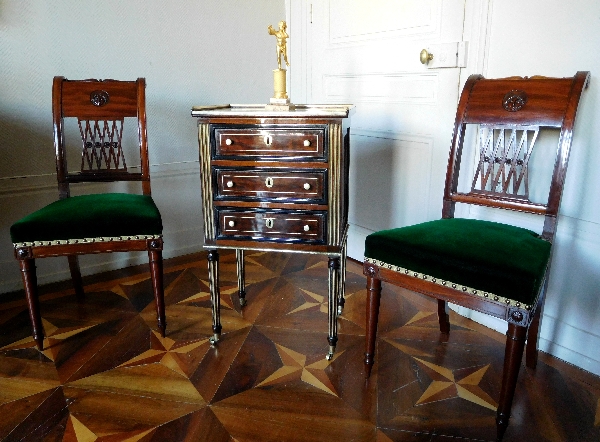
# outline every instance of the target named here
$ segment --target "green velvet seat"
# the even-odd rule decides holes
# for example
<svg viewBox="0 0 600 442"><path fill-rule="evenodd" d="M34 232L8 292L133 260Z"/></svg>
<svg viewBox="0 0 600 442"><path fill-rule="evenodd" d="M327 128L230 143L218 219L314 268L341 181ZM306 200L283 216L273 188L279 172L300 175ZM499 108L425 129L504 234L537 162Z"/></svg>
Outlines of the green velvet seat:
<svg viewBox="0 0 600 442"><path fill-rule="evenodd" d="M399 266L404 273L418 272L420 276L448 286L459 285L463 291L499 299L528 307L534 303L544 276L550 254L551 244L533 231L505 224L471 219L451 218L427 222L407 227L375 232L367 237L365 243L365 258L378 261L383 265Z"/></svg>
<svg viewBox="0 0 600 442"><path fill-rule="evenodd" d="M143 235L162 235L161 215L151 196L147 195L116 193L107 194L94 194L72 197L56 201L21 219L11 226L10 232L13 243L25 243L46 241L73 240L138 236Z"/></svg>

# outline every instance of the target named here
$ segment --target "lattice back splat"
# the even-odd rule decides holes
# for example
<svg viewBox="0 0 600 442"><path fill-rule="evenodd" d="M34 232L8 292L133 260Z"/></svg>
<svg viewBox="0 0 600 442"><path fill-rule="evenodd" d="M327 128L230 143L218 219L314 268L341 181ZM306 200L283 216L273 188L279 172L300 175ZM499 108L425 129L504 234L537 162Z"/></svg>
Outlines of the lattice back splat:
<svg viewBox="0 0 600 442"><path fill-rule="evenodd" d="M480 125L478 136L479 162L473 180L471 191L477 193L529 200L528 171L528 163L539 132L539 126L500 126Z"/></svg>
<svg viewBox="0 0 600 442"><path fill-rule="evenodd" d="M123 119L107 120L96 120L78 119L79 128L82 141L81 172L114 171L127 171L127 168L122 147Z"/></svg>

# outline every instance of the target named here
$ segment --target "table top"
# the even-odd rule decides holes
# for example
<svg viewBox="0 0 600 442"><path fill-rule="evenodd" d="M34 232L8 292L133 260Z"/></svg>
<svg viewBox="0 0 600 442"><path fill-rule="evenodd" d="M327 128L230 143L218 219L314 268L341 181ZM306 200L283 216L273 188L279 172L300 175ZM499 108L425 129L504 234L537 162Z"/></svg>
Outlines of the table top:
<svg viewBox="0 0 600 442"><path fill-rule="evenodd" d="M281 111L272 110L267 108L265 104L225 104L223 105L213 105L193 106L191 113L194 117L285 117L338 117L345 118L352 114L355 106L346 104L295 104L293 109Z"/></svg>

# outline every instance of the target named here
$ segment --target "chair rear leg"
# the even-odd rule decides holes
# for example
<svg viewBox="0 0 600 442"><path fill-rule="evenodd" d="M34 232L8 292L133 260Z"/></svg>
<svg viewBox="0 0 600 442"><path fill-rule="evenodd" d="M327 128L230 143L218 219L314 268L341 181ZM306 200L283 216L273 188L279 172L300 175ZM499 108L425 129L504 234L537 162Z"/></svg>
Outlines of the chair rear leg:
<svg viewBox="0 0 600 442"><path fill-rule="evenodd" d="M497 426L497 441L501 441L508 424L518 376L522 360L523 351L527 332L527 328L509 322L508 326L503 373L499 404L497 412L496 422Z"/></svg>
<svg viewBox="0 0 600 442"><path fill-rule="evenodd" d="M84 294L82 277L81 275L79 263L77 255L68 255L68 259L70 272L73 286L77 297L79 299L83 298Z"/></svg>
<svg viewBox="0 0 600 442"><path fill-rule="evenodd" d="M366 379L370 376L372 367L374 363L375 348L376 342L376 336L381 294L381 280L371 275L367 275L367 287L366 322L366 345L365 360L364 362Z"/></svg>
<svg viewBox="0 0 600 442"><path fill-rule="evenodd" d="M152 249L148 250L151 277L156 307L158 328L163 338L166 334L166 319L164 297L163 270L162 248L160 249Z"/></svg>
<svg viewBox="0 0 600 442"><path fill-rule="evenodd" d="M440 332L445 335L449 335L450 331L450 324L448 310L448 304L446 301L438 299L438 317L440 329Z"/></svg>
<svg viewBox="0 0 600 442"><path fill-rule="evenodd" d="M538 355L539 328L541 313L541 309L538 307L535 312L531 323L528 330L527 337L526 347L525 351L526 357L526 365L528 368L535 369L537 365Z"/></svg>
<svg viewBox="0 0 600 442"><path fill-rule="evenodd" d="M19 258L19 261L29 313L32 326L32 332L33 338L39 350L42 351L43 347L44 332L40 312L37 285L37 280L35 262L34 258L27 258L23 259Z"/></svg>
<svg viewBox="0 0 600 442"><path fill-rule="evenodd" d="M539 328L544 304L549 281L548 277L546 277L537 302L528 331L525 351L526 355L525 361L528 368L535 369L537 365L538 356Z"/></svg>

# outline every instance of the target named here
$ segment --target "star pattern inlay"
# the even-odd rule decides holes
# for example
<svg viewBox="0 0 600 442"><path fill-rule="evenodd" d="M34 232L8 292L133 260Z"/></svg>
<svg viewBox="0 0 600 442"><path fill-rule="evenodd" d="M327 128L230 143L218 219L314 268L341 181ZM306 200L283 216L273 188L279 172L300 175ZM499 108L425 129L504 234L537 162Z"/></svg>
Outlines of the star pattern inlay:
<svg viewBox="0 0 600 442"><path fill-rule="evenodd" d="M220 302L221 306L225 306L233 310L235 309L230 296L222 296L227 295L237 294L238 290L237 286L220 286ZM196 302L201 302L210 301L210 292L206 291L202 291L178 302L178 304L188 304ZM202 281L208 288L209 282L202 280Z"/></svg>
<svg viewBox="0 0 600 442"><path fill-rule="evenodd" d="M275 343L279 355L283 364L281 367L259 384L256 386L258 387L287 382L299 378L304 382L337 397L339 396L324 370L344 352L335 353L331 360L321 359L306 366L307 359L307 355L305 355Z"/></svg>
<svg viewBox="0 0 600 442"><path fill-rule="evenodd" d="M43 354L49 359L54 361L58 352L59 347L56 344L71 337L90 329L98 324L84 326L60 327L56 326L46 319L42 318L42 323L44 331L43 350L39 352ZM25 338L0 348L0 351L13 350L17 350L29 348L38 348L32 336L29 336Z"/></svg>
<svg viewBox="0 0 600 442"><path fill-rule="evenodd" d="M432 382L418 400L415 405L419 405L458 397L492 410L496 410L498 405L479 385L483 377L491 364L486 365L467 375L458 381L454 375L454 371L442 366L431 363L419 358L413 357L417 363L428 375L432 380Z"/></svg>
<svg viewBox="0 0 600 442"><path fill-rule="evenodd" d="M154 363L159 363L168 368L186 377L190 375L188 366L185 362L187 356L196 351L205 344L208 350L208 338L201 339L184 342L178 342L167 337L163 338L159 333L152 331L151 342L151 348L143 353L118 366L121 367L129 367Z"/></svg>
<svg viewBox="0 0 600 442"><path fill-rule="evenodd" d="M306 310L312 308L318 310L323 313L328 313L328 301L327 297L309 291L304 289L300 289L305 295L305 301L303 304L289 312L286 314L291 314Z"/></svg>

